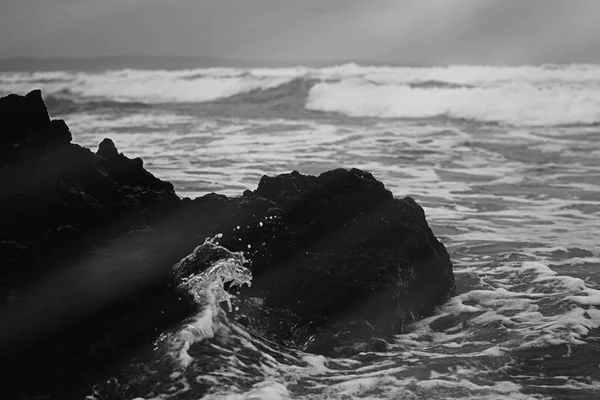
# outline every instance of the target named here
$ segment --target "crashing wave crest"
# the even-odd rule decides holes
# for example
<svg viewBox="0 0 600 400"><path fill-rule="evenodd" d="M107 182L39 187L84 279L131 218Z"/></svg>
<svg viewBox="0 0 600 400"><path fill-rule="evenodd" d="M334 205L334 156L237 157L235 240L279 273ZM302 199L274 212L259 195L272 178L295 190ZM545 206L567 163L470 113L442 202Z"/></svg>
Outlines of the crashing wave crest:
<svg viewBox="0 0 600 400"><path fill-rule="evenodd" d="M251 286L252 276L251 271L243 265L247 262L241 252L232 252L218 245L215 241L219 236L212 239L208 239L175 266L175 270L182 265L196 262L199 254L218 254L217 259L211 262L207 269L183 278L179 284L178 288L191 294L196 302L201 306L201 311L187 322L173 334L161 339L167 342L169 348L168 352L186 368L194 359L187 353L192 344L207 339L213 338L216 330L215 321L223 313L219 305L226 301L229 312L233 311L232 300L236 296L229 292L235 287L240 288L244 285ZM230 284L226 290L226 283Z"/></svg>
<svg viewBox="0 0 600 400"><path fill-rule="evenodd" d="M591 124L600 124L600 67L591 65L507 67L461 66L414 68L388 67L367 67L349 64L335 67L315 69L301 67L252 69L216 68L170 71L125 69L100 72L60 72L0 73L0 93L25 92L39 87L46 96L66 98L79 102L102 101L125 103L162 104L232 102L250 105L270 99L277 102L282 92L299 100L292 104L299 109L337 113L355 117L401 118L424 118L441 117L501 123L520 126ZM263 94L275 89L275 93Z"/></svg>

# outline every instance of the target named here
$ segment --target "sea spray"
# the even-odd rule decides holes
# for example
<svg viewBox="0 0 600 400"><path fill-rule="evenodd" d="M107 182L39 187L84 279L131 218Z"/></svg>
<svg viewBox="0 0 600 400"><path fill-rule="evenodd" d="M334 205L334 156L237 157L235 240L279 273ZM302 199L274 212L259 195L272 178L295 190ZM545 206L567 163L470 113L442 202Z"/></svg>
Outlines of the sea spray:
<svg viewBox="0 0 600 400"><path fill-rule="evenodd" d="M232 310L231 300L234 296L229 293L225 288L225 283L230 282L230 289L236 286L240 287L245 284L251 286L252 275L250 270L243 265L247 262L242 252L232 252L221 246L215 241L223 235L218 235L211 239L207 239L203 244L199 246L189 255L180 261L175 267L176 270L183 270L183 264L193 264L198 262L199 258L203 257L202 262L208 257L222 257L212 261L209 267L203 271L182 278L179 288L184 290L193 295L196 301L201 304L208 298L215 298L211 302L217 305L224 301L227 302L230 313Z"/></svg>
<svg viewBox="0 0 600 400"><path fill-rule="evenodd" d="M218 241L223 235L219 234L212 238L207 238L204 243L196 247L190 254L179 261L173 268L176 283L179 290L190 295L198 306L198 312L193 316L172 329L163 333L148 351L143 351L126 367L115 376L94 386L88 398L101 400L118 398L155 399L165 399L194 389L199 396L211 386L210 382L205 385L191 384L188 380L186 374L195 374L194 370L204 368L213 369L218 367L220 362L218 357L199 360L198 355L190 352L194 344L210 348L213 343L228 342L228 336L235 334L242 327L232 326L220 304L226 302L230 313L234 308L232 301L237 297L229 292L236 287L241 288L244 284L250 286L252 278L251 271L245 266L247 262L242 252L232 252L219 245ZM210 338L216 341L206 343Z"/></svg>
<svg viewBox="0 0 600 400"><path fill-rule="evenodd" d="M219 245L217 241L223 235L218 235L213 238L207 239L190 254L184 258L173 268L177 271L190 271L190 267L197 267L209 260L209 267L199 272L194 272L187 276L182 278L178 288L192 295L194 299L200 306L200 312L186 323L166 340L168 344L170 354L180 361L181 365L185 368L192 362L192 358L188 355L188 350L193 343L215 337L215 328L214 322L221 312L220 304L226 301L229 312L233 312L232 300L236 297L226 289L226 283L229 283L229 291L236 287L241 288L244 284L251 286L252 275L250 270L244 266L246 261L242 252L232 252Z"/></svg>

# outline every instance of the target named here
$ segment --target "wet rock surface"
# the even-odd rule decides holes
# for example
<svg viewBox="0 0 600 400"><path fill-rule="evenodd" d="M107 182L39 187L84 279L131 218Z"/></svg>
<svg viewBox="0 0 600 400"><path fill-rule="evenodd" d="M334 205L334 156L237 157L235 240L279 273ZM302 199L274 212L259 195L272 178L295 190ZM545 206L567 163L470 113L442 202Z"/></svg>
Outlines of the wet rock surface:
<svg viewBox="0 0 600 400"><path fill-rule="evenodd" d="M321 352L326 351L333 332L346 331L351 338L353 332L363 335L394 333L402 330L405 324L430 312L447 297L454 284L451 262L443 245L436 239L428 225L422 208L411 198L395 199L391 193L369 173L356 169L338 169L326 172L317 177L304 175L294 172L271 178L264 176L255 191L244 195L241 203L261 205L256 211L257 220L222 237L221 243L231 250L246 250L252 266L253 286L241 295L263 298L265 305L277 315L268 330L277 338L285 338L308 350ZM281 319L282 314L289 314L289 320Z"/></svg>
<svg viewBox="0 0 600 400"><path fill-rule="evenodd" d="M24 96L13 95L0 99L0 183L3 195L0 200L0 293L5 304L0 310L0 353L10 373L2 377L13 398L80 396L93 382L108 376L138 350L148 346L156 336L195 311L194 301L176 288L176 280L206 268L218 254L206 254L185 271L173 271L173 266L207 238L222 233L219 243L231 251L243 251L253 272L253 287L241 290L241 299L260 298L264 307L252 308L250 301L234 316L252 331L261 332L280 342L323 353L329 353L337 342L401 331L405 324L428 313L451 293L454 283L451 262L445 249L429 228L422 208L410 197L397 199L367 171L338 169L314 177L295 172L261 179L257 188L233 199L213 193L194 199L179 199L170 183L161 181L144 169L142 159L130 159L119 152L111 139L104 139L95 153L71 142L71 134L65 122L50 119L39 90Z"/></svg>

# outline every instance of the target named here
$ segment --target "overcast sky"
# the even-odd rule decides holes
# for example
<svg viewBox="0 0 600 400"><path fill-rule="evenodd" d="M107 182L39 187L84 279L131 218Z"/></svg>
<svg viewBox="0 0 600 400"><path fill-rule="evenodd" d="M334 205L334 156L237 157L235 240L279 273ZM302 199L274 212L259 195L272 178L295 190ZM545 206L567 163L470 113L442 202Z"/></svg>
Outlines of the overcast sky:
<svg viewBox="0 0 600 400"><path fill-rule="evenodd" d="M443 64L460 63L493 64L525 64L579 62L600 63L600 0L0 0L0 57L28 56L49 57L76 57L114 55L206 55L254 60L370 60L378 62Z"/></svg>

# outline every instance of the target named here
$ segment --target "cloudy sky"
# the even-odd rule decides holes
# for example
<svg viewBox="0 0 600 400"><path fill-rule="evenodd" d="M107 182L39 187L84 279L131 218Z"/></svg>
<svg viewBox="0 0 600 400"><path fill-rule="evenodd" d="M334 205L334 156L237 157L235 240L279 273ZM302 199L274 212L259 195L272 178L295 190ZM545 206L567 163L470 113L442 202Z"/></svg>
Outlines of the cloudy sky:
<svg viewBox="0 0 600 400"><path fill-rule="evenodd" d="M375 62L441 64L464 63L489 64L525 64L579 62L600 63L600 0L0 0L0 57L28 56L47 57L79 57L113 55L207 55L252 60L291 60L295 61L336 60L370 60Z"/></svg>

